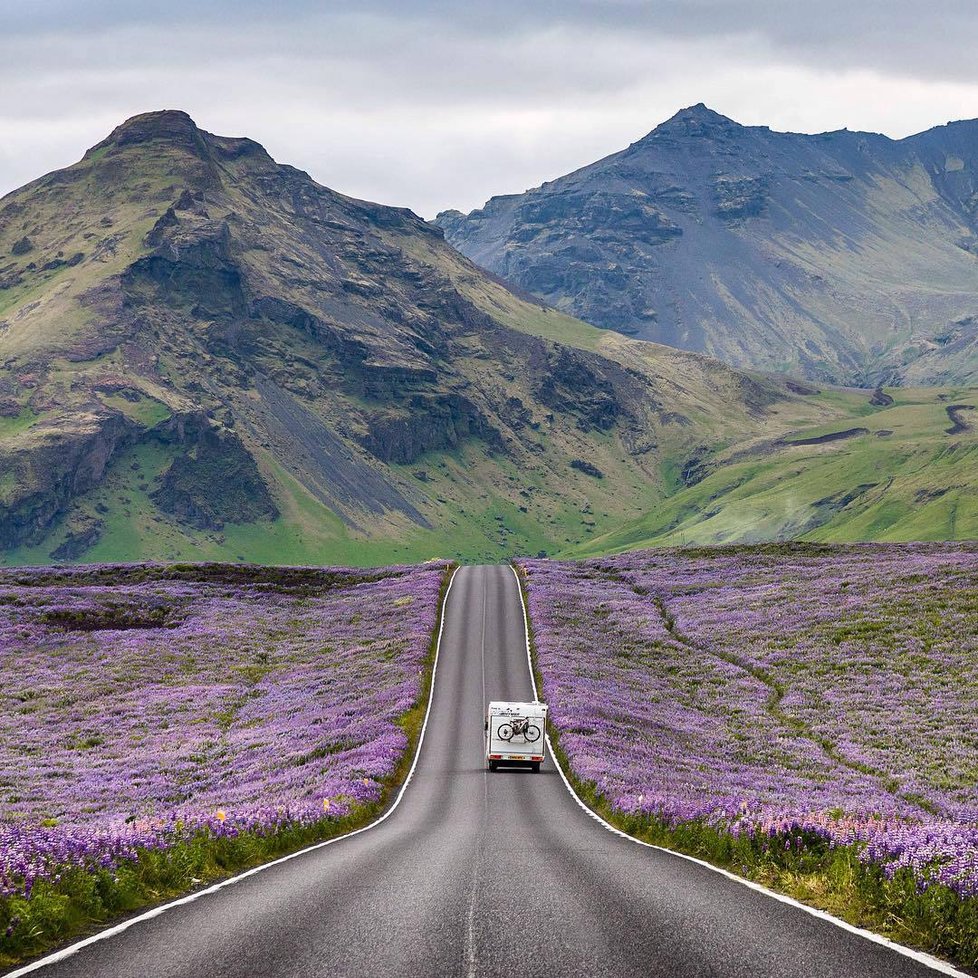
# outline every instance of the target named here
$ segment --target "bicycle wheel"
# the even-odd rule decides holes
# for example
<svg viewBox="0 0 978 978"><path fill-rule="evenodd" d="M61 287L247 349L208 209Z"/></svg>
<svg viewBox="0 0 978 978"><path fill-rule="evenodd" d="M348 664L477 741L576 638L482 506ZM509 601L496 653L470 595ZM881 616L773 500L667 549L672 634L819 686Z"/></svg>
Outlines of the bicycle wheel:
<svg viewBox="0 0 978 978"><path fill-rule="evenodd" d="M540 728L534 724L529 724L524 731L524 737L527 742L530 743L534 742L540 738L541 732Z"/></svg>
<svg viewBox="0 0 978 978"><path fill-rule="evenodd" d="M505 723L500 725L497 731L497 737L504 741L510 741L513 735L513 728L511 724Z"/></svg>

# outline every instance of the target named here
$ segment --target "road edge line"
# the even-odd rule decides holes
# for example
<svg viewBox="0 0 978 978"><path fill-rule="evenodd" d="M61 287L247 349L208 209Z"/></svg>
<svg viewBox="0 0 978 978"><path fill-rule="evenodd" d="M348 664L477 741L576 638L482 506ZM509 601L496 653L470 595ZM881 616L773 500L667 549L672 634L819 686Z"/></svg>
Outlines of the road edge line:
<svg viewBox="0 0 978 978"><path fill-rule="evenodd" d="M546 739L552 761L570 795L584 812L608 831L636 845L663 853L698 865L748 888L868 940L913 960L937 972L959 978L973 978L973 976L932 955L900 944L888 938L852 924L825 911L811 906L693 856L641 840L615 827L587 805L574 790L555 753L548 733ZM527 663L535 700L539 701L539 692L534 674L530 641L528 610L521 579L515 565L509 564L515 576L523 613Z"/></svg>
<svg viewBox="0 0 978 978"><path fill-rule="evenodd" d="M117 935L138 924L159 916L167 910L188 904L271 868L373 829L383 823L398 807L417 767L434 699L437 669L450 592L461 566L457 565L453 571L440 608L440 618L427 707L411 767L392 804L375 820L352 831L312 845L247 870L203 889L155 907L119 924L114 925L17 969L3 974L1 978L18 978L67 959L89 946Z"/></svg>

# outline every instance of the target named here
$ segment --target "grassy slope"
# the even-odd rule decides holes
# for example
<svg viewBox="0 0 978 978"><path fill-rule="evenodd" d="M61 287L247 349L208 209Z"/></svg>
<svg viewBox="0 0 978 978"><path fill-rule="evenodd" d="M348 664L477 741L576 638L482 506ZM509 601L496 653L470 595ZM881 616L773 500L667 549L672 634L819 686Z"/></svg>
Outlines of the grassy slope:
<svg viewBox="0 0 978 978"><path fill-rule="evenodd" d="M749 541L800 536L816 540L964 539L978 536L978 476L972 460L978 440L972 431L949 436L947 404L978 403L974 391L896 390L892 407L872 408L864 391L829 391L787 406L768 420L764 438L732 439L721 459L733 457L700 483L684 489L679 480L680 463L689 443L663 446L659 480L649 480L631 465L616 438L590 439L588 454L607 475L599 480L569 469L561 473L561 492L553 491L552 455L527 468L484 454L477 445L452 453L434 453L403 469L403 478L423 469L429 481L417 484L437 522L435 530L389 528L367 536L348 527L269 457L262 460L282 513L276 521L226 526L223 531L198 531L166 518L149 499L155 478L171 460L163 446L140 446L121 455L103 486L85 496L81 511L106 520L106 530L84 560L181 559L252 560L269 563L339 563L369 565L447 555L469 560L498 560L514 553L584 555L650 545ZM859 426L869 428L869 434L823 445L763 448L773 435L795 440ZM68 532L64 524L41 545L10 551L1 561L8 564L43 563ZM636 346L596 330L584 339L619 356ZM125 408L156 417L164 408L148 400ZM859 486L871 486L840 509L845 496ZM756 455L737 460L747 446L761 442ZM561 456L585 450L583 446L561 446ZM645 355L659 358L660 348L649 347ZM660 351L667 367L672 351ZM709 431L709 415L697 419Z"/></svg>
<svg viewBox="0 0 978 978"><path fill-rule="evenodd" d="M761 540L795 536L823 540L884 539L956 539L978 536L978 508L971 457L978 442L972 432L948 436L947 404L978 403L972 391L897 390L892 407L871 408L866 392L831 391L785 405L765 421L763 440L745 426L724 433L715 420L725 393L699 390L699 411L689 410L703 437L727 443L726 458L742 453L745 446L779 436L798 439L859 426L870 428L870 434L820 446L780 447L722 465L696 486L682 488L679 467L690 446L685 432L677 432L675 444L662 444L658 479L649 479L631 463L616 438L557 446L560 457L578 454L593 459L607 476L599 480L569 469L562 471L560 493L554 491L552 453L527 468L487 456L477 447L427 456L399 472L405 479L424 469L429 481L417 484L436 530L384 528L367 536L350 528L269 457L262 459L282 514L276 521L226 526L223 531L198 531L165 517L149 497L155 479L171 460L163 446L139 446L120 455L104 485L85 496L78 510L105 521L106 530L84 560L183 559L252 560L270 563L339 563L369 565L449 555L471 560L498 560L514 553L562 552L579 556L648 545ZM686 355L653 345L641 346L514 298L506 317L527 332L543 335L566 333L575 346L599 351L632 366L640 353L666 381L681 383ZM45 563L69 531L64 523L41 545L16 549L0 558L4 564ZM163 418L167 408L148 398L135 404L121 400L115 406L151 421ZM812 504L869 484L875 484L840 511ZM35 420L27 410L17 419L4 419L6 438L28 433ZM506 305L508 293L501 289L489 296L497 307ZM877 430L892 430L887 438L875 436Z"/></svg>
<svg viewBox="0 0 978 978"><path fill-rule="evenodd" d="M434 556L455 555L471 560L499 560L514 552L555 552L596 532L633 518L660 499L660 487L648 483L617 453L611 439L594 454L609 476L601 481L568 469L559 497L547 487L551 473L545 462L523 470L504 458L487 458L476 445L459 452L432 454L404 469L427 471L429 481L419 487L429 493L439 512L437 528L365 535L350 528L272 460L265 461L281 514L275 521L225 526L222 531L200 531L177 523L161 513L150 498L155 479L173 458L164 446L150 444L129 449L113 464L103 485L86 495L76 510L106 521L101 540L83 556L86 561L156 559L179 560L244 560L276 564L334 563L361 566L427 559ZM50 553L68 534L64 523L38 546L18 548L0 556L0 564L47 564ZM629 494L620 492L627 479Z"/></svg>
<svg viewBox="0 0 978 978"><path fill-rule="evenodd" d="M824 541L884 540L889 541L971 539L978 536L978 467L974 466L978 432L949 433L948 404L978 404L978 389L892 389L893 405L874 408L867 392L829 389L811 400L809 417L798 404L787 405L770 420L771 433L797 425L785 441L801 440L863 426L869 434L826 444L759 450L755 458L720 465L717 472L689 489L679 485L676 458L667 453L661 465L664 486L675 491L638 519L565 550L566 555L583 556L653 545L763 541L796 537ZM487 311L517 328L599 353L632 366L638 356L664 377L681 376L682 366L676 351L656 344L637 344L543 306L533 317L517 315L526 307L520 302L474 289L468 293ZM726 457L737 456L751 443L750 439L727 450ZM829 423L816 423L821 409L838 417ZM854 501L840 507L848 494L865 488ZM693 419L709 428L711 418L706 414ZM455 274L464 283L464 271Z"/></svg>
<svg viewBox="0 0 978 978"><path fill-rule="evenodd" d="M0 318L5 318L4 351L8 357L23 357L42 350L69 349L82 333L93 328L93 315L79 298L110 276L120 273L147 250L142 240L159 216L159 206L169 203L175 180L180 179L170 155L159 150L142 154L139 194L129 193L125 183L104 178L94 164L105 150L90 151L82 161L62 172L73 174L70 181L59 180L56 174L47 175L2 199L14 216L0 222L0 263L20 272L21 283L0 292ZM15 241L26 235L33 246L27 254L9 259ZM68 259L79 253L86 257L79 265L44 269L48 262ZM98 235L93 235L90 214L95 201L105 223L97 225ZM16 210L24 207L22 218Z"/></svg>
<svg viewBox="0 0 978 978"><path fill-rule="evenodd" d="M948 404L978 404L978 390L890 390L895 402L889 407L872 408L863 392L830 391L818 396L846 410L847 419L796 432L790 441L861 427L869 433L820 445L757 446L756 454L744 458L740 448L730 461L696 485L680 489L661 506L628 525L569 551L578 556L651 545L694 543L747 542L795 537L820 541L964 539L978 537L978 469L975 465L978 435L973 429L949 435Z"/></svg>

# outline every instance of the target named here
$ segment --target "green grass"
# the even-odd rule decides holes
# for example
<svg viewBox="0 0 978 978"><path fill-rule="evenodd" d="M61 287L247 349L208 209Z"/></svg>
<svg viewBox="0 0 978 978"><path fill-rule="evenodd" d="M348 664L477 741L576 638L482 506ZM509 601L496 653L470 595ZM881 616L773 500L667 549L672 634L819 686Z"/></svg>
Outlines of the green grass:
<svg viewBox="0 0 978 978"><path fill-rule="evenodd" d="M714 472L694 486L682 487L681 469L687 453L663 444L658 478L640 472L613 435L589 433L588 455L606 474L601 480L570 469L567 460L583 450L574 444L542 441L544 452L527 463L500 456L487 456L477 442L455 452L435 453L390 471L405 484L416 487L413 497L433 525L429 530L392 513L374 520L367 533L347 525L268 455L261 461L281 511L278 520L225 526L221 531L201 531L179 523L159 511L150 495L173 450L151 441L128 451L112 466L103 485L85 496L77 509L104 522L101 537L82 559L104 561L149 559L254 561L277 564L344 564L363 566L445 557L494 562L522 552L579 556L653 545L713 544L798 538L822 541L958 539L978 537L978 436L974 431L948 436L947 404L976 400L974 391L930 391L894 391L894 404L866 412L867 392L830 391L811 400L847 405L852 414L832 422L791 428L795 440L859 426L871 433L822 445L780 445L744 456L743 446L735 444L719 455ZM23 547L4 556L5 564L44 563L67 532L67 522L40 546ZM124 404L147 424L162 418L165 407L151 398ZM413 477L420 468L429 474L423 482Z"/></svg>
<svg viewBox="0 0 978 978"><path fill-rule="evenodd" d="M150 397L140 396L134 401L118 395L106 395L102 394L101 399L105 404L118 410L132 420L147 428L151 429L171 418L171 411L166 405Z"/></svg>
<svg viewBox="0 0 978 978"><path fill-rule="evenodd" d="M39 417L30 407L24 406L17 416L9 417L0 416L0 439L13 437L31 428L37 421Z"/></svg>
<svg viewBox="0 0 978 978"><path fill-rule="evenodd" d="M83 333L101 328L98 320L80 297L111 275L118 274L148 249L143 239L159 216L153 211L178 179L179 154L128 147L114 158L132 167L133 179L129 184L105 173L107 147L91 154L68 169L74 179L58 184L57 193L33 183L11 194L10 202L26 204L34 227L29 234L35 249L17 260L23 283L0 294L0 315L7 317L12 325L4 340L7 357L33 356L37 351L67 351ZM61 251L65 257L81 252L86 256L79 265L44 271L40 266ZM0 231L0 254L9 255L14 241L23 235L23 228L11 224ZM98 261L91 258L100 238L115 238L115 251L103 251ZM104 215L111 215L112 225L103 227L97 222ZM97 237L84 236L94 230ZM77 215L69 221L66 214ZM87 215L87 223L78 216Z"/></svg>
<svg viewBox="0 0 978 978"><path fill-rule="evenodd" d="M491 562L508 559L513 553L552 553L640 513L647 501L657 500L662 493L656 484L646 483L621 460L623 454L610 437L605 436L600 463L610 476L600 481L569 468L564 458L542 460L529 469L505 457L488 458L477 443L455 452L431 454L407 466L392 466L392 472L416 483L411 473L422 467L430 473L430 482L416 484L428 501L420 504L434 526L425 529L403 518L377 517L367 534L348 525L310 493L269 454L260 456L264 473L273 490L280 513L277 520L225 525L221 530L199 530L177 521L160 511L150 496L177 449L151 439L125 451L111 465L102 485L84 495L69 515L103 523L99 540L79 558L85 561L112 562L155 559L172 561L207 560L289 564L372 566L442 557ZM0 563L9 565L44 564L69 533L72 519L66 518L39 545L23 546L0 555ZM561 466L559 492L551 484L555 465ZM626 499L618 498L625 479L630 483Z"/></svg>
<svg viewBox="0 0 978 978"><path fill-rule="evenodd" d="M551 341L589 351L597 351L606 332L552 308L520 301L501 289L488 293L473 289L468 293L477 306L501 322L519 331Z"/></svg>
<svg viewBox="0 0 978 978"><path fill-rule="evenodd" d="M660 441L658 475L640 470L613 434L589 432L586 447L567 434L539 435L542 452L520 462L505 455L488 455L477 441L453 452L434 453L390 470L433 526L426 529L395 513L371 518L369 527L349 527L268 454L260 461L280 509L279 519L203 531L181 524L158 510L150 495L175 450L151 441L127 451L112 465L103 485L84 496L71 513L103 522L100 540L80 558L89 562L152 559L253 561L276 564L341 564L364 566L424 560L434 556L492 562L518 554L591 555L644 546L757 542L793 538L823 541L968 539L978 536L978 431L948 435L947 404L978 402L977 391L893 390L894 404L866 411L868 392L830 391L811 399L814 424L791 426L788 438L796 440L859 426L870 433L817 446L761 442L752 454L736 442L715 456L714 471L694 486L682 486L681 471L690 449ZM0 557L7 564L43 564L70 530L67 519L40 545L19 548ZM159 423L167 408L148 396L133 403L119 397L120 408L138 413L142 424ZM606 475L599 480L570 468L568 459L586 454ZM852 413L827 423L823 403ZM428 474L423 482L414 476L421 468Z"/></svg>
<svg viewBox="0 0 978 978"><path fill-rule="evenodd" d="M866 392L857 400L847 392L832 391L819 396L836 404L848 404L853 413L848 419L792 430L791 441L860 426L870 433L820 445L782 445L760 450L737 461L738 447L726 453L734 458L724 465L722 454L713 472L696 485L680 488L644 516L580 546L566 548L567 555L580 556L646 546L751 542L792 538L830 542L971 539L978 533L978 431L948 435L947 404L978 402L978 391L894 390L894 405L866 410ZM666 462L666 481L675 479L674 464Z"/></svg>

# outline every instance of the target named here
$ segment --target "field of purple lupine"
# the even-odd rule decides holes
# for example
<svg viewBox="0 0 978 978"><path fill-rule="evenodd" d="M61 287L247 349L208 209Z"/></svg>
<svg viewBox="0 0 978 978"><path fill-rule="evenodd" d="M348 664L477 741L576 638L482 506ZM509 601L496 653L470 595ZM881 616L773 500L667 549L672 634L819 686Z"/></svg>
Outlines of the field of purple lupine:
<svg viewBox="0 0 978 978"><path fill-rule="evenodd" d="M66 870L110 868L202 833L220 838L342 818L356 805L376 802L409 743L398 721L420 698L422 673L436 619L443 564L369 572L139 566L3 571L0 581L0 897L28 897L40 881L56 882Z"/></svg>
<svg viewBox="0 0 978 978"><path fill-rule="evenodd" d="M796 546L703 551L646 551L577 563L523 560L539 670L552 722L575 777L593 787L618 814L644 816L668 828L697 824L773 846L855 846L863 863L878 866L886 879L908 871L921 891L940 883L964 898L978 894L978 548L970 545L912 545Z"/></svg>

